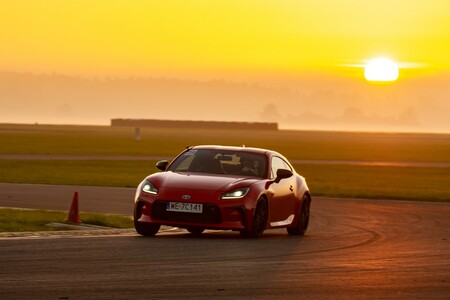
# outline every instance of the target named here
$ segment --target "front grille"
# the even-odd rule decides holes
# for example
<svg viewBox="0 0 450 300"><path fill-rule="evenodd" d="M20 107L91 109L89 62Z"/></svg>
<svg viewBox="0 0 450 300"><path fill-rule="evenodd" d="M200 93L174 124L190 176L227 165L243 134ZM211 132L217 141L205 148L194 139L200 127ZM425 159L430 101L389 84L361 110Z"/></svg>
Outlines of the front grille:
<svg viewBox="0 0 450 300"><path fill-rule="evenodd" d="M155 201L152 207L152 211L151 215L152 219L159 220L179 222L195 223L214 224L221 223L221 216L220 209L217 205L209 204L203 204L203 213L193 213L179 212L167 211L167 201L159 201Z"/></svg>

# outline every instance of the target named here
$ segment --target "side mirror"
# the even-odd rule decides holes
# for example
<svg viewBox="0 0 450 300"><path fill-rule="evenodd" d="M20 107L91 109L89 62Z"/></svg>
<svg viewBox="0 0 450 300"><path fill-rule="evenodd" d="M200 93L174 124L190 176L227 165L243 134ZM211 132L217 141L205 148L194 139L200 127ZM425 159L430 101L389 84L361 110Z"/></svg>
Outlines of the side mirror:
<svg viewBox="0 0 450 300"><path fill-rule="evenodd" d="M159 170L164 171L165 171L169 163L167 160L160 160L162 161L158 161L156 164L156 166Z"/></svg>
<svg viewBox="0 0 450 300"><path fill-rule="evenodd" d="M278 169L277 172L277 176L275 180L276 183L280 182L283 178L284 179L291 177L293 174L291 170L285 169Z"/></svg>

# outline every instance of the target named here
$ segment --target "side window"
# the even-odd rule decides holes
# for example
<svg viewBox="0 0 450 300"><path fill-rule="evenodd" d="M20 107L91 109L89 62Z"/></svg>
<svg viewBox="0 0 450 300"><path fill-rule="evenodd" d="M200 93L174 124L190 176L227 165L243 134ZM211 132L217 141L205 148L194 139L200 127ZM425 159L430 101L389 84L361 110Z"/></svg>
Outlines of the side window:
<svg viewBox="0 0 450 300"><path fill-rule="evenodd" d="M278 157L274 157L272 158L271 171L271 179L276 178L276 176L278 169L287 169L292 171L292 168L282 159Z"/></svg>

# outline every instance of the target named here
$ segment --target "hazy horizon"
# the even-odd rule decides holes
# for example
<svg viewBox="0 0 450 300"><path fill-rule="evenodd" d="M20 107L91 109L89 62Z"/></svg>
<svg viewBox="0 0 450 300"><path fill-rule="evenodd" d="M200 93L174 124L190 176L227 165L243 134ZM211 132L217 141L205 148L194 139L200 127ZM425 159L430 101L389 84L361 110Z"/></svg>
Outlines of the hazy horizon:
<svg viewBox="0 0 450 300"><path fill-rule="evenodd" d="M251 82L223 80L203 80L167 78L135 77L125 78L93 78L56 74L50 75L9 72L0 72L0 123L21 123L103 125L108 125L112 118L218 121L277 122L280 129L358 131L425 132L450 133L450 123L448 119L450 112L446 95L450 95L450 89L446 80L426 79L412 79L397 83L374 86L348 77L335 75L294 77L282 80L274 78L263 82L256 79Z"/></svg>

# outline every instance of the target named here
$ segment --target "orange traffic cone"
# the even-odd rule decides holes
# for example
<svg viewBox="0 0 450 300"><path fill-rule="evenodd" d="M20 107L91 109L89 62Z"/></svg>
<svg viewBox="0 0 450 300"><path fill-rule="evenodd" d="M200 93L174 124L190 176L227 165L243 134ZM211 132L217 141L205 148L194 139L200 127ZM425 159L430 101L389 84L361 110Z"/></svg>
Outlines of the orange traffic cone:
<svg viewBox="0 0 450 300"><path fill-rule="evenodd" d="M74 194L72 202L70 208L68 212L67 219L66 217L65 222L76 223L80 223L79 215L78 210L78 192L74 192Z"/></svg>

